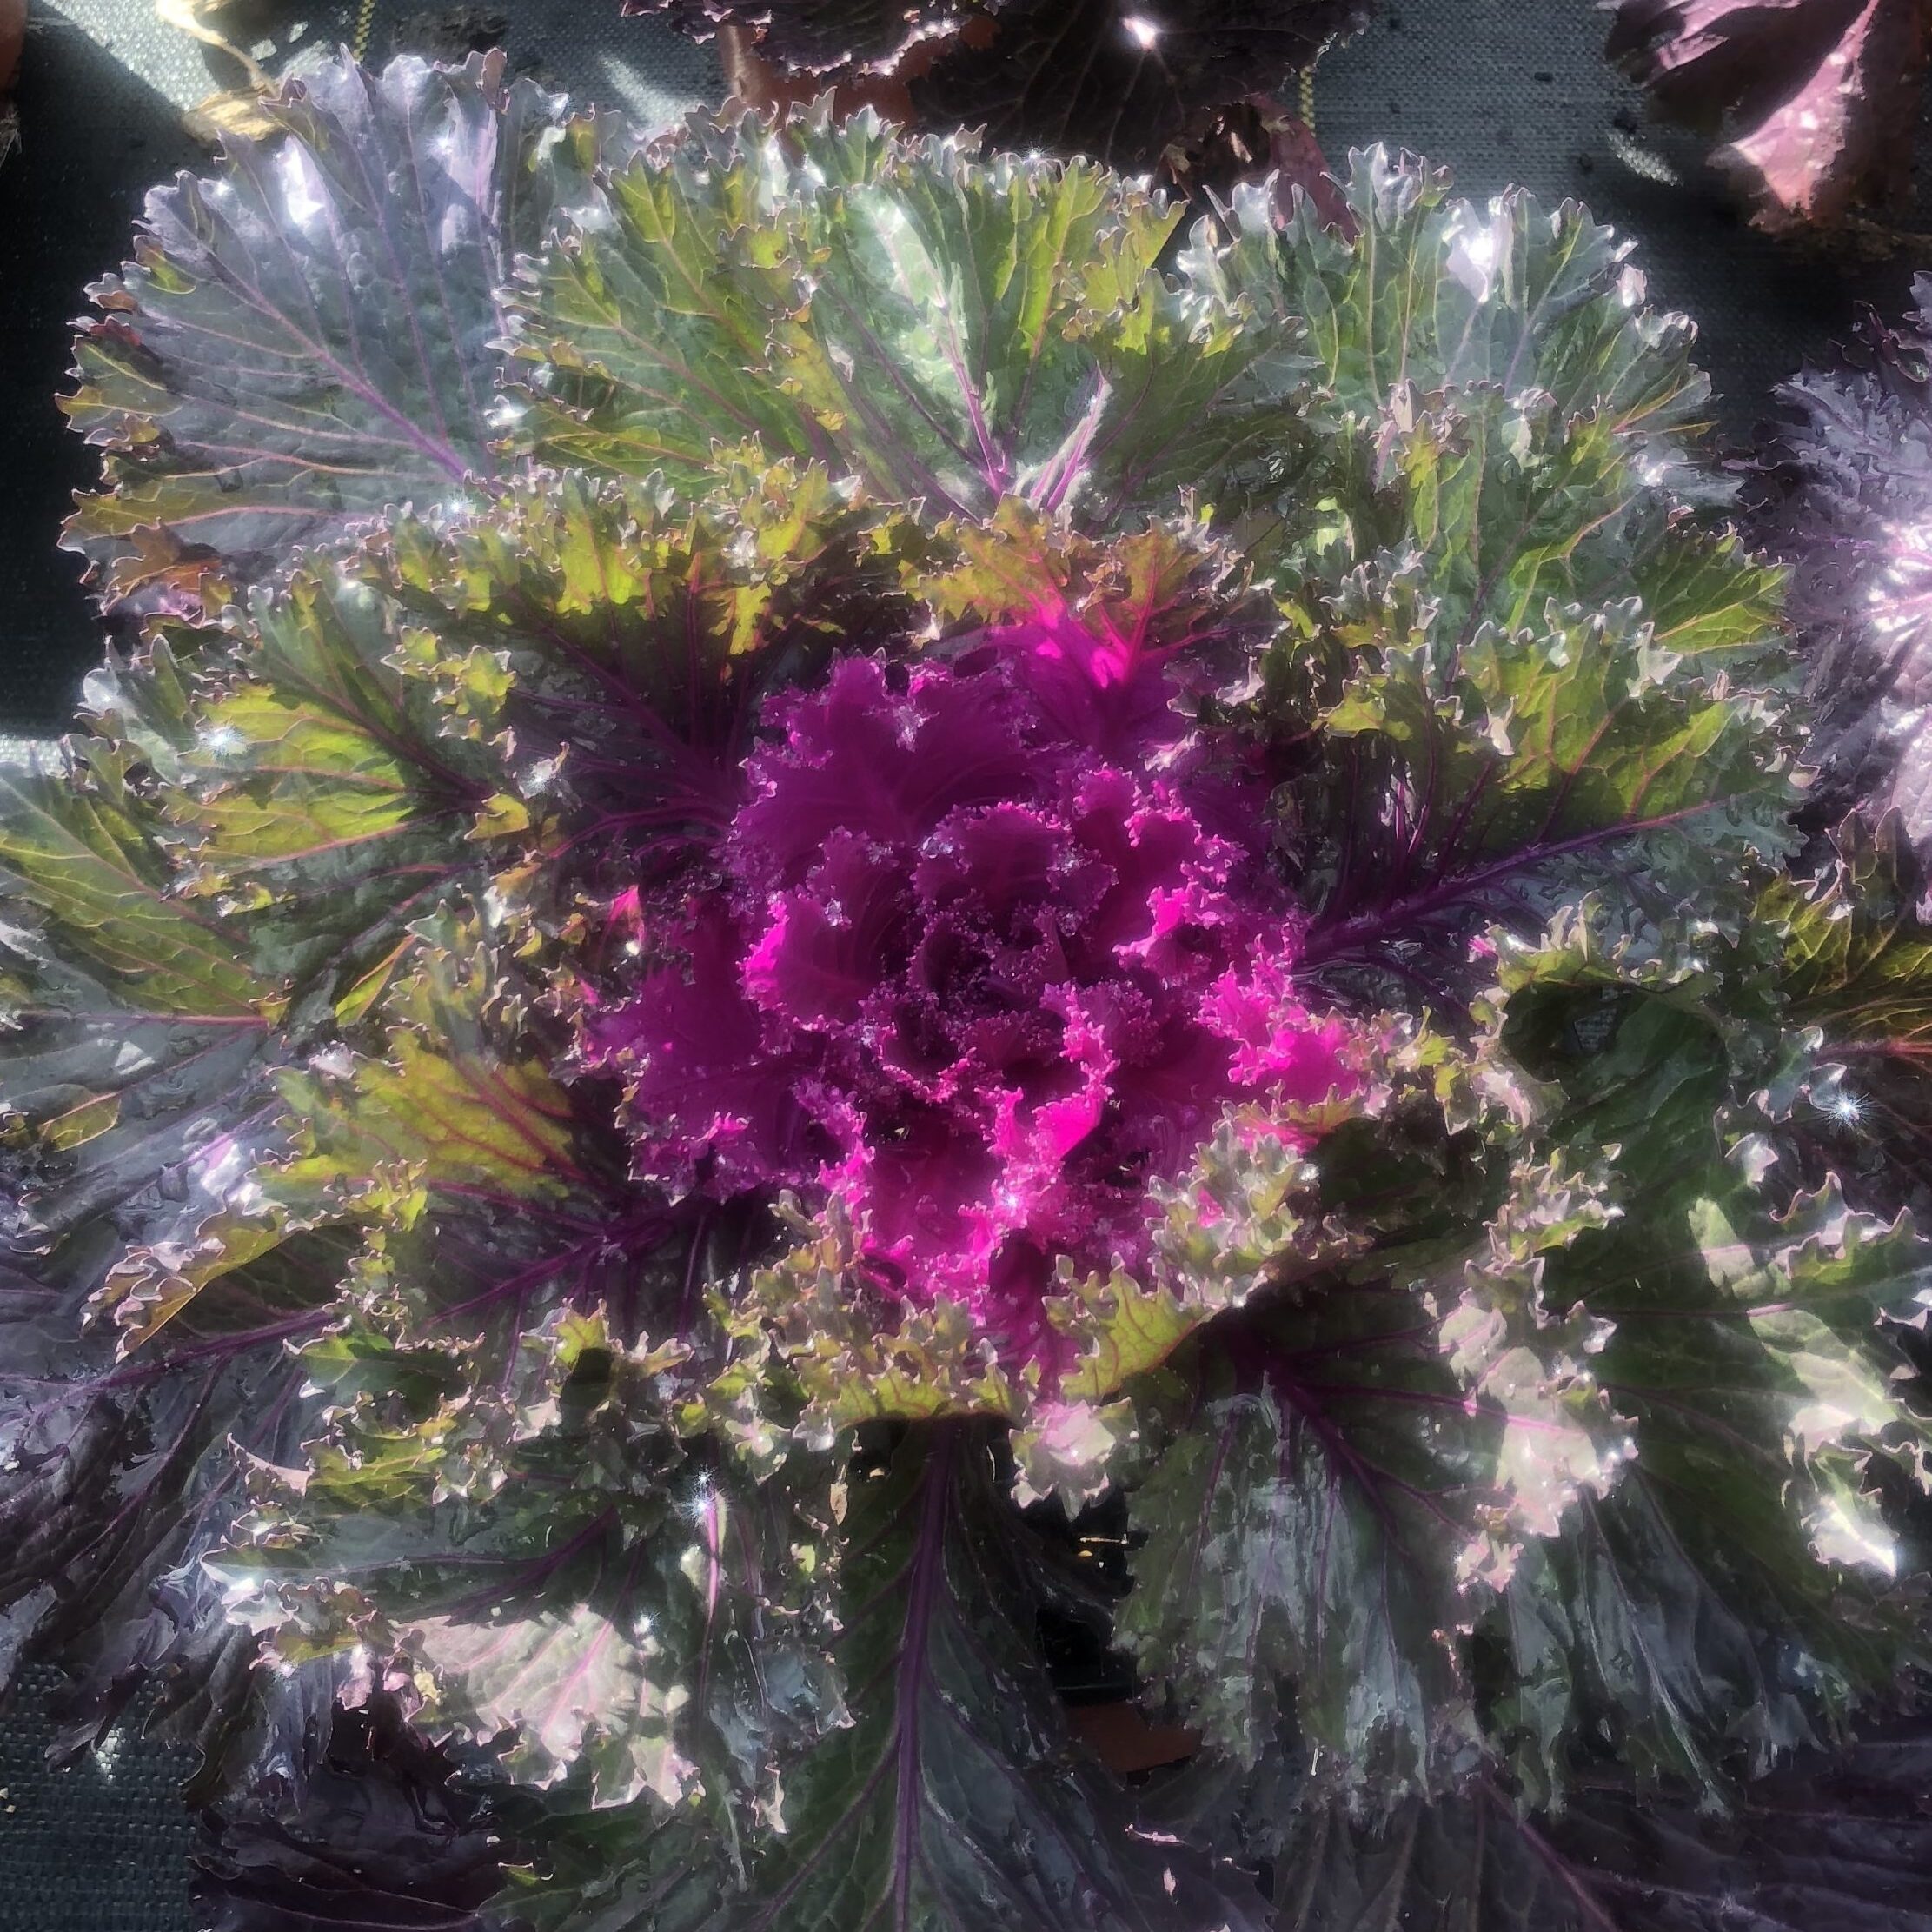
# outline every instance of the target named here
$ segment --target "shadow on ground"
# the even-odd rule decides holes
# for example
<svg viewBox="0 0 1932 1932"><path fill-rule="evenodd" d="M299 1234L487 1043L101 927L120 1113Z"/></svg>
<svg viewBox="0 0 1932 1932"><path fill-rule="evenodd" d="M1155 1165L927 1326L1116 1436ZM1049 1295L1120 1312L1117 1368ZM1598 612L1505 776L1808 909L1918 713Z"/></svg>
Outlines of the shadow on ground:
<svg viewBox="0 0 1932 1932"><path fill-rule="evenodd" d="M147 185L203 158L174 106L55 10L36 4L17 90L22 145L0 169L0 353L3 353L5 459L0 461L0 727L27 733L61 729L68 720L80 679L100 658L101 628L80 584L80 561L56 548L71 491L97 480L99 457L68 429L54 400L69 368L69 323L85 307L84 287L123 258Z"/></svg>

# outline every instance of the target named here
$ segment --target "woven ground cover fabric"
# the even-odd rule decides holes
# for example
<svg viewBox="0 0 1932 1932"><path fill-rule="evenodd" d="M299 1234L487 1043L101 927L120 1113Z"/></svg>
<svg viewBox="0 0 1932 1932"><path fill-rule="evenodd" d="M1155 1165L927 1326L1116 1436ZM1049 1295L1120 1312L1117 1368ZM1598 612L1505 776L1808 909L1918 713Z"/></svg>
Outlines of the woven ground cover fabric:
<svg viewBox="0 0 1932 1932"><path fill-rule="evenodd" d="M122 1727L98 1756L60 1772L49 1769L46 1754L54 1736L43 1680L30 1682L17 1705L0 1716L0 1932L185 1932L191 1925L189 1854L195 1833L176 1793L189 1766L185 1753L141 1738L137 1720Z"/></svg>

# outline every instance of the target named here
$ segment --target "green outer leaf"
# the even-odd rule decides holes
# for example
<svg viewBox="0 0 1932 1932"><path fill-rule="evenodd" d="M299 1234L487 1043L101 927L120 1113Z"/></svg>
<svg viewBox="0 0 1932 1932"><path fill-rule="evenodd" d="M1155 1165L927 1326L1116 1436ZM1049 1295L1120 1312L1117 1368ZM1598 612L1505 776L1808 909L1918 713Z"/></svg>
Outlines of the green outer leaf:
<svg viewBox="0 0 1932 1932"><path fill-rule="evenodd" d="M1095 636L1127 641L1139 652L1164 654L1178 681L1197 687L1241 668L1242 648L1265 639L1279 622L1270 599L1245 583L1237 554L1212 538L1206 524L1188 518L1158 521L1103 541L1085 538L1019 497L1006 496L983 521L954 521L943 527L949 553L936 568L907 568L908 585L948 629L1024 621L1077 623Z"/></svg>
<svg viewBox="0 0 1932 1932"><path fill-rule="evenodd" d="M1400 1464L1377 1445L1362 1404L1337 1416L1315 1394L1298 1392L1230 1396L1209 1404L1132 1497L1132 1517L1147 1538L1135 1562L1137 1589L1120 1616L1119 1634L1151 1679L1171 1685L1191 1716L1237 1756L1251 1756L1285 1700L1317 1749L1324 1781L1380 1799L1445 1776L1474 1743L1475 1717L1451 1644L1461 1610L1451 1546L1437 1536L1414 1444ZM1400 1388L1383 1398L1402 1423Z"/></svg>
<svg viewBox="0 0 1932 1932"><path fill-rule="evenodd" d="M435 677L455 680L449 654L412 633L393 600L338 569L322 575L299 569L281 589L252 593L246 609L225 614L232 671L212 670L195 709L196 732L174 759L172 816L182 829L195 894L229 913L257 957L301 981L311 1024L409 939L405 927L464 893L480 896L487 883L486 854L472 833L488 796L501 781L501 760L455 733ZM488 667L464 665L473 686Z"/></svg>
<svg viewBox="0 0 1932 1932"><path fill-rule="evenodd" d="M422 962L388 1002L398 1023L390 1034L388 1059L342 1058L279 1079L283 1096L301 1128L296 1156L268 1179L271 1198L290 1206L327 1199L341 1208L396 1202L408 1220L417 1204L401 1208L420 1189L541 1203L586 1182L574 1107L542 1059L517 1039L513 993L495 976L480 920L451 918L423 924Z"/></svg>
<svg viewBox="0 0 1932 1932"><path fill-rule="evenodd" d="M1690 325L1643 307L1643 282L1609 234L1571 202L1550 210L1515 189L1482 207L1449 197L1447 175L1374 149L1351 154L1347 200L1357 233L1351 240L1304 207L1278 237L1269 198L1253 187L1237 190L1232 241L1212 252L1204 234L1180 265L1202 294L1297 330L1326 384L1310 398L1322 448L1316 475L1246 524L1255 564L1290 586L1316 563L1315 597L1331 594L1351 568L1413 547L1429 560L1427 594L1446 647L1490 621L1510 627L1538 614L1548 599L1597 604L1637 593L1674 647L1761 644L1772 622L1781 575L1683 516L1690 504L1723 502L1728 493L1694 467L1708 385L1690 363Z"/></svg>
<svg viewBox="0 0 1932 1932"><path fill-rule="evenodd" d="M1421 580L1384 588L1364 571L1338 604L1345 674L1325 720L1331 732L1357 740L1360 750L1311 772L1298 804L1314 840L1320 906L1304 959L1327 974L1359 973L1427 946L1406 969L1460 1000L1469 999L1470 936L1492 921L1529 938L1551 921L1602 933L1597 943L1637 956L1678 949L1679 906L1695 903L1705 925L1731 929L1747 920L1753 867L1789 846L1788 814L1796 799L1782 708L1772 695L1661 650L1639 605L1628 601L1599 612L1550 605L1530 628L1509 636L1485 626L1460 645L1411 627L1428 621L1412 601ZM1399 831L1364 825L1348 803L1364 786L1384 786L1414 800Z"/></svg>
<svg viewBox="0 0 1932 1932"><path fill-rule="evenodd" d="M9 868L10 893L56 921L67 946L77 958L110 981L136 986L156 1012L228 1021L253 1019L269 987L235 958L234 950L211 924L169 893L169 866L149 825L128 792L127 763L105 745L80 745L69 767L0 776L0 860Z"/></svg>
<svg viewBox="0 0 1932 1932"><path fill-rule="evenodd" d="M1822 1058L1842 1067L1836 1092L1821 1077L1815 1097L1829 1118L1818 1125L1859 1183L1877 1173L1889 1199L1899 1178L1915 1185L1914 1204L1922 1207L1932 1172L1932 931L1920 914L1925 883L1899 814L1890 812L1876 827L1854 816L1834 830L1834 863L1808 890L1800 881L1778 880L1768 886L1759 904L1760 917L1783 934L1783 981L1794 1024L1820 1029Z"/></svg>
<svg viewBox="0 0 1932 1932"><path fill-rule="evenodd" d="M807 206L806 245L828 256L804 313L777 326L773 373L853 455L862 475L893 479L894 495L935 495L934 507L979 511L1048 470L1092 393L1114 341L1159 321L1150 273L1176 218L1079 162L1055 169L1002 156L972 171L929 149L924 166L904 167L876 137L815 142L808 159L827 176L827 192ZM1106 318L1092 348L1068 339L1083 314ZM1132 318L1108 314L1124 295L1139 312Z"/></svg>
<svg viewBox="0 0 1932 1932"><path fill-rule="evenodd" d="M722 1315L736 1342L740 1362L711 1391L714 1404L735 1406L763 1377L767 1358L774 1352L804 1401L796 1425L798 1434L825 1447L861 1424L882 1421L926 1422L966 1415L1018 1418L1024 1398L1001 1368L990 1340L976 1330L967 1309L943 1298L926 1308L902 1302L887 1307L866 1285L859 1263L855 1232L835 1203L816 1219L806 1218L788 1196L780 1205L781 1224L793 1243L773 1266L754 1272L746 1291Z"/></svg>
<svg viewBox="0 0 1932 1932"><path fill-rule="evenodd" d="M853 1696L852 1729L834 1734L788 1773L787 1829L757 1875L753 1902L721 1919L736 1932L770 1932L810 1924L854 1926L884 1921L913 1932L948 1932L963 1924L1003 1932L1048 1924L1112 1932L1259 1928L1258 1910L1232 1873L1223 1882L1190 1853L1135 1837L1119 1798L1076 1758L1034 1654L1032 1603L1021 1530L993 1488L987 1441L968 1424L910 1432L883 1470L853 1482L840 1580L839 1663Z"/></svg>
<svg viewBox="0 0 1932 1932"><path fill-rule="evenodd" d="M1833 1689L1807 1656L1778 1661L1765 1637L1763 1608L1734 1594L1734 1580L1683 1534L1709 1525L1673 1524L1641 1464L1612 1497L1586 1505L1557 1540L1527 1553L1489 1626L1513 1676L1490 1717L1531 1803L1561 1803L1572 1779L1575 1754L1607 1733L1627 1771L1647 1785L1670 1776L1692 1784L1704 1803L1722 1803L1739 1775L1766 1769L1780 1753L1818 1740L1817 1710ZM1794 1538L1789 1554L1809 1570L1809 1559Z"/></svg>
<svg viewBox="0 0 1932 1932"><path fill-rule="evenodd" d="M1743 918L1741 861L1782 855L1796 794L1778 687L1778 573L1686 512L1724 501L1693 469L1704 386L1688 362L1689 325L1642 308L1643 284L1608 236L1572 203L1550 211L1513 191L1483 209L1449 198L1445 177L1371 151L1353 156L1349 196L1361 233L1351 241L1303 209L1278 237L1258 195L1242 201L1228 245L1192 250L1183 267L1204 292L1299 329L1326 385L1311 395L1325 456L1271 516L1253 500L1240 523L1252 563L1282 584L1288 634L1267 661L1258 724L1298 744L1291 789L1305 897L1316 913L1305 961L1384 999L1466 1000L1466 945L1492 920L1534 933L1564 903L1600 893L1612 921L1659 923L1691 901L1721 921ZM1295 727L1312 712L1325 732L1302 752Z"/></svg>
<svg viewBox="0 0 1932 1932"><path fill-rule="evenodd" d="M1477 1692L1462 1641L1507 1583L1524 1549L1557 1532L1578 1498L1610 1490L1631 1452L1628 1430L1597 1384L1593 1364L1610 1327L1544 1296L1544 1270L1581 1237L1610 1219L1601 1174L1578 1174L1522 1158L1501 1201L1478 1194L1457 1211L1454 1152L1440 1155L1436 1201L1404 1203L1409 1226L1378 1255L1366 1238L1392 1170L1411 1194L1424 1168L1394 1150L1418 1138L1404 1109L1391 1105L1384 1118L1351 1121L1352 1158L1329 1148L1324 1193L1339 1226L1352 1229L1364 1258L1305 1277L1291 1219L1272 1292L1208 1330L1174 1366L1190 1402L1185 1422L1129 1494L1130 1517L1145 1536L1119 1631L1151 1680L1168 1686L1214 1744L1251 1763L1291 1710L1320 1785L1378 1805L1460 1776L1477 1743ZM1210 1237L1241 1223L1224 1212L1183 1254L1212 1264ZM1445 1235L1426 1232L1431 1214L1450 1221Z"/></svg>
<svg viewBox="0 0 1932 1932"><path fill-rule="evenodd" d="M1795 1197L1781 1216L1776 1091L1789 1083L1776 1027L1763 1024L1763 957L1780 935L1773 926L1748 928L1731 944L1706 933L1677 957L1601 954L1589 943L1524 952L1504 975L1513 993L1502 1043L1550 1084L1540 1135L1582 1157L1594 1145L1608 1162L1627 1212L1550 1256L1544 1291L1614 1325L1596 1366L1605 1390L1635 1423L1637 1464L1617 1494L1585 1508L1517 1575L1494 1631L1513 1676L1493 1720L1517 1751L1515 1770L1537 1803L1561 1793L1570 1749L1611 1728L1618 1753L1642 1775L1681 1776L1716 1796L1793 1744L1828 1732L1859 1698L1884 1694L1919 1653L1917 1591L1894 1588L1892 1535L1865 1474L1875 1451L1922 1468L1924 1429L1896 1380L1903 1362L1884 1322L1915 1311L1926 1280L1923 1249L1907 1217L1889 1222L1849 1211L1835 1180Z"/></svg>
<svg viewBox="0 0 1932 1932"><path fill-rule="evenodd" d="M1762 911L1786 926L1786 981L1796 1021L1823 1026L1829 1047L1874 1046L1908 1059L1915 1058L1932 1034L1932 1016L1926 1009L1932 974L1932 939L1915 913L1924 885L1899 816L1889 813L1875 828L1855 816L1835 832L1836 863L1825 879L1808 894L1797 881L1779 880L1766 892Z"/></svg>
<svg viewBox="0 0 1932 1932"><path fill-rule="evenodd" d="M720 459L711 497L698 506L677 499L656 476L642 480L539 471L461 514L400 517L367 567L406 632L411 669L435 689L446 731L477 740L505 723L510 734L484 746L503 791L559 831L547 871L687 860L694 843L714 840L734 806L761 693L808 676L843 637L887 638L911 627L915 611L898 584L904 529L819 468Z"/></svg>
<svg viewBox="0 0 1932 1932"><path fill-rule="evenodd" d="M322 1392L321 1429L300 1472L257 1469L255 1509L209 1562L235 1605L287 1663L323 1655L401 1656L426 1730L482 1746L514 1729L504 1758L510 1775L563 1808L621 1809L642 1798L649 1818L703 1799L718 1829L735 1839L767 1802L778 1744L840 1720L839 1690L819 1650L810 1583L829 1510L829 1464L797 1458L767 1484L751 1485L700 1448L682 1450L663 1425L654 1388L661 1353L621 1344L601 1312L556 1309L519 1337L514 1360L487 1376L485 1352L445 1342L435 1323L416 1321L413 1346L397 1346L375 1308L303 1351L302 1364Z"/></svg>
<svg viewBox="0 0 1932 1932"><path fill-rule="evenodd" d="M1571 1811L1544 1828L1538 1852L1597 1899L1619 1932L1667 1932L1748 1924L1754 1932L1809 1932L1826 1924L1854 1932L1923 1932L1931 1921L1923 1879L1932 1860L1922 1799L1929 1769L1925 1718L1922 1710L1899 1722L1872 1724L1856 1743L1827 1754L1804 1752L1746 1790L1727 1815L1716 1816L1675 1794L1668 1800L1614 1789L1584 1794Z"/></svg>
<svg viewBox="0 0 1932 1932"><path fill-rule="evenodd" d="M271 1022L282 1002L281 985L254 972L216 923L169 893L168 863L150 814L129 792L126 756L102 740L81 741L43 770L0 779L0 889L24 920L5 933L0 986L7 1027L0 1058L0 1102L6 1107L12 1202L4 1232L5 1253L56 1293L84 1296L100 1286L127 1243L192 1245L202 1224L276 1141L269 1067L281 1052Z"/></svg>
<svg viewBox="0 0 1932 1932"><path fill-rule="evenodd" d="M573 1103L521 1039L518 990L502 977L483 920L453 911L418 922L415 965L383 991L389 1057L360 1056L338 1041L301 1065L270 1068L275 1098L263 1101L257 1144L229 1152L191 1238L132 1247L109 1273L96 1301L111 1313L127 1350L144 1344L223 1275L299 1232L357 1220L411 1227L430 1205L460 1226L472 1201L484 1215L512 1206L531 1214L595 1188ZM529 1291L549 1278L540 1267Z"/></svg>
<svg viewBox="0 0 1932 1932"><path fill-rule="evenodd" d="M1774 1222L1746 1195L1694 1200L1683 1212L1687 1252L1667 1252L1656 1239L1604 1238L1599 1255L1583 1245L1570 1260L1589 1269L1590 1305L1617 1325L1600 1364L1605 1386L1636 1420L1640 1454L1627 1490L1585 1514L1547 1553L1546 1567L1517 1580L1530 1599L1511 1606L1511 1639L1525 1680L1569 1675L1570 1705L1552 1686L1533 1723L1547 1762L1551 1712L1582 1728L1601 1700L1620 1710L1623 1752L1641 1770L1674 1774L1722 1789L1733 1755L1755 1771L1864 1697L1886 1691L1900 1667L1922 1653L1913 1595L1890 1591L1899 1559L1892 1530L1862 1475L1872 1449L1896 1442L1922 1457L1923 1430L1897 1398L1897 1352L1874 1323L1883 1311L1910 1305L1925 1276L1922 1246L1906 1221L1892 1228L1849 1212L1830 1185Z"/></svg>
<svg viewBox="0 0 1932 1932"><path fill-rule="evenodd" d="M1603 414L1663 455L1683 455L1677 441L1699 423L1710 384L1688 360L1694 332L1686 319L1643 309L1643 278L1623 261L1626 251L1574 201L1546 211L1530 193L1512 189L1483 207L1449 197L1449 175L1369 148L1349 156L1348 202L1364 230L1352 239L1324 221L1311 202L1301 204L1289 224L1278 289L1267 289L1266 217L1258 192L1245 189L1237 210L1240 234L1227 268L1231 288L1307 318L1307 342L1333 385L1336 407L1358 422L1377 422L1405 384L1419 395L1493 383L1511 397L1537 388L1549 393L1560 416ZM1675 464L1668 481L1676 489L1702 481Z"/></svg>
<svg viewBox="0 0 1932 1932"><path fill-rule="evenodd" d="M684 1799L694 1771L668 1741L671 1718L688 1694L651 1639L637 1641L598 1611L580 1605L540 1611L506 1623L428 1617L411 1626L402 1639L440 1679L461 1681L468 1724L481 1741L515 1728L519 1736L505 1763L519 1781L547 1786L581 1758L588 1766L594 1803L624 1803L644 1789L667 1806Z"/></svg>
<svg viewBox="0 0 1932 1932"><path fill-rule="evenodd" d="M394 505L447 496L493 469L491 412L505 322L496 297L517 252L534 248L607 130L583 124L560 134L560 104L527 81L505 87L503 56L494 52L451 71L403 58L374 76L345 62L323 67L263 106L281 143L230 136L213 178L186 178L150 196L136 262L90 291L104 312L76 341L81 387L64 404L76 426L108 450L105 493L83 499L64 537L98 571L106 601L142 609L193 607L202 572L211 564L247 583L278 574L296 548L326 543Z"/></svg>
<svg viewBox="0 0 1932 1932"><path fill-rule="evenodd" d="M1051 510L1087 490L1105 521L1140 505L1165 510L1176 488L1208 488L1255 439L1298 441L1280 393L1297 381L1291 366L1250 393L1242 385L1282 351L1283 330L1171 290L1154 269L1176 217L1152 199L1091 167L1001 156L977 161L967 141L895 143L867 110L840 127L818 113L789 123L783 139L701 121L658 163L637 159L607 182L603 205L533 270L522 297L523 358L539 365L522 433L547 461L666 476L676 488L706 490L718 441L757 440L770 457L814 458L853 473L880 499L980 515L1007 493L1026 493Z"/></svg>
<svg viewBox="0 0 1932 1932"><path fill-rule="evenodd" d="M1218 1399L1164 1455L1132 1503L1145 1541L1136 1559L1137 1590L1121 1615L1120 1635L1146 1674L1172 1686L1209 1735L1239 1757L1251 1757L1275 1716L1283 1680L1331 1776L1344 1787L1388 1792L1431 1776L1473 1734L1473 1718L1442 1630L1455 1589L1436 1551L1415 1544L1426 1523L1384 1516L1375 1475L1355 1490L1350 1477L1367 1452L1358 1431L1303 1418L1277 1398L1259 1393ZM1424 1566L1422 1577L1403 1569L1405 1554Z"/></svg>

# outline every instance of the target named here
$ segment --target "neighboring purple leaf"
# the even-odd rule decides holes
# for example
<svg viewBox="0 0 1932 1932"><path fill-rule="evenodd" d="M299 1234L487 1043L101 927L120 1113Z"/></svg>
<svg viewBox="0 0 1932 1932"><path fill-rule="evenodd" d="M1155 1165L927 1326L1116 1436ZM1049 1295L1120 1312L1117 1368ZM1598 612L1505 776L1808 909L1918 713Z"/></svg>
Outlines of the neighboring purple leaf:
<svg viewBox="0 0 1932 1932"><path fill-rule="evenodd" d="M919 123L941 132L956 127L985 128L989 144L1087 156L1130 173L1158 168L1171 143L1186 147L1202 118L1252 96L1271 94L1314 61L1329 42L1362 27L1371 10L1366 0L1006 0L989 34L949 49L910 85Z"/></svg>
<svg viewBox="0 0 1932 1932"><path fill-rule="evenodd" d="M816 86L848 88L901 118L908 98L915 125L937 135L983 127L990 146L1085 156L1131 173L1170 169L1192 188L1218 160L1222 116L1270 107L1265 97L1312 63L1328 43L1364 26L1374 0L627 0L625 11L658 16L697 40L734 29L753 61L767 66L787 99ZM1265 140L1252 144L1245 173L1283 163Z"/></svg>
<svg viewBox="0 0 1932 1932"><path fill-rule="evenodd" d="M1608 52L1651 92L1659 111L1671 119L1729 137L1717 156L1757 203L1759 225L1776 229L1837 221L1861 205L1895 207L1909 194L1911 154L1928 54L1932 49L1932 7L1924 0L1622 0Z"/></svg>
<svg viewBox="0 0 1932 1932"><path fill-rule="evenodd" d="M830 78L851 72L892 74L913 50L954 36L967 21L999 13L1006 0L624 0L624 13L659 18L696 41L709 41L722 29L736 29L754 35L756 55L789 77Z"/></svg>
<svg viewBox="0 0 1932 1932"><path fill-rule="evenodd" d="M1292 216L1298 196L1306 196L1320 221L1350 241L1359 233L1359 222L1311 127L1272 98L1258 94L1220 112L1183 156L1169 157L1177 184L1196 202L1204 191L1226 202L1238 183L1261 176L1273 178L1276 204L1285 222Z"/></svg>

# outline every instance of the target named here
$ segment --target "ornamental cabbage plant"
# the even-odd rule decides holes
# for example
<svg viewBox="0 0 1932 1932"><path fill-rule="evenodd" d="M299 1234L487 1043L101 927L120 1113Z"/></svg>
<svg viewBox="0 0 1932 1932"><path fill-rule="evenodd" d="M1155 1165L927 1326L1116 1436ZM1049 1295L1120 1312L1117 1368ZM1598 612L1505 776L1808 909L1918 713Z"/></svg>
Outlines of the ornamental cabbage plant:
<svg viewBox="0 0 1932 1932"><path fill-rule="evenodd" d="M196 1749L209 1922L241 1932L309 1926L1188 1932L1457 1922L1558 1927L1924 1923L1922 1610L1924 1251L1877 1126L1845 936L1883 928L1890 888L1808 831L1814 717L1779 616L1782 576L1732 530L1683 321L1652 312L1623 251L1577 206L1464 202L1424 163L1354 155L1336 220L1257 183L1184 237L1170 202L1101 169L829 118L699 119L654 143L506 79L499 58L322 70L281 96L277 132L151 196L131 262L96 287L66 408L104 462L70 524L116 640L70 740L4 785L4 1273L0 1275L0 1659L60 1667L70 1748L136 1718ZM1154 1741L1126 1776L1086 1743L1107 1686Z"/></svg>

